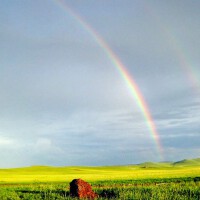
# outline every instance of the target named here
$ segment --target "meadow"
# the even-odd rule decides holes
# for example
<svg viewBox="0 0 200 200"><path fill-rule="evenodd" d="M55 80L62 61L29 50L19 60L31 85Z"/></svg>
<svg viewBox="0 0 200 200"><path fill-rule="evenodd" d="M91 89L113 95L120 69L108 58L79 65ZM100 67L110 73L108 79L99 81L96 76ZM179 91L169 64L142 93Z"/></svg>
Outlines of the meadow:
<svg viewBox="0 0 200 200"><path fill-rule="evenodd" d="M168 162L164 163L143 163L138 165L118 166L86 167L77 166L65 167L35 166L22 168L4 169L0 169L0 199L5 200L17 200L24 199L28 200L39 199L53 199L57 200L72 199L69 194L69 183L76 178L81 178L91 184L94 191L99 195L99 199L181 199L200 199L200 159L195 159L191 160L184 160L179 162L173 163Z"/></svg>

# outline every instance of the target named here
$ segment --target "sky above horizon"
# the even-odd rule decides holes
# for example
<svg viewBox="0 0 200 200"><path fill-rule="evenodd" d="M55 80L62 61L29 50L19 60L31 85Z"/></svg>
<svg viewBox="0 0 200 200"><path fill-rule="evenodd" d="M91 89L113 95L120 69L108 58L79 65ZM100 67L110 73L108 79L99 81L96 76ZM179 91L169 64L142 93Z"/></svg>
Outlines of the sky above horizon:
<svg viewBox="0 0 200 200"><path fill-rule="evenodd" d="M173 161L200 156L200 58L200 11L200 1L194 0L170 1L148 0L104 0L98 1L84 0L0 0L0 129L0 149L1 153L0 168L36 165L101 165L134 164L147 161ZM95 39L95 34L99 35L123 64L136 83L147 104L157 129L161 147L158 152L155 140L152 136L142 112L124 80L102 46ZM72 15L71 11L84 22L85 26ZM95 31L87 30L87 25Z"/></svg>

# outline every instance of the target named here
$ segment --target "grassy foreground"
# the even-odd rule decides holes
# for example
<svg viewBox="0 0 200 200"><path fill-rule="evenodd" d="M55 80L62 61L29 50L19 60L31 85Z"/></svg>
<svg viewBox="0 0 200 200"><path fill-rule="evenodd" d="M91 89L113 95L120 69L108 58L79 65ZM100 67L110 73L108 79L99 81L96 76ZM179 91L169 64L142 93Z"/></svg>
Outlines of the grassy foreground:
<svg viewBox="0 0 200 200"><path fill-rule="evenodd" d="M120 166L94 167L59 167L39 166L11 169L0 169L0 199L4 200L37 199L53 199L57 200L72 199L69 195L69 182L75 178L81 178L90 183L91 183L94 190L99 195L99 199L178 199L200 199L200 159L195 159L191 160L185 160L174 163L143 163L138 165Z"/></svg>

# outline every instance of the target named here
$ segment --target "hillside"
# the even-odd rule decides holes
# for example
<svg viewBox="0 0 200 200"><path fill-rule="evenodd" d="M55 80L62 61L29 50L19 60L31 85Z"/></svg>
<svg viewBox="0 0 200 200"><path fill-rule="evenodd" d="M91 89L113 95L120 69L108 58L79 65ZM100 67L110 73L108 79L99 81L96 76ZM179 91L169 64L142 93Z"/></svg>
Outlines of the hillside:
<svg viewBox="0 0 200 200"><path fill-rule="evenodd" d="M199 176L200 172L200 158L189 160L184 160L177 162L173 163L168 162L158 163L148 162L142 163L138 165L114 166L90 167L73 166L67 167L38 166L25 167L21 168L4 169L0 169L0 183L4 184L5 183L33 182L64 182L73 180L75 178L81 178L87 180L93 181L104 180L134 180L151 179L174 178L195 177Z"/></svg>
<svg viewBox="0 0 200 200"><path fill-rule="evenodd" d="M145 162L137 165L140 167L143 168L166 168L181 167L185 167L200 166L200 158L195 158L197 159L185 159L180 161L174 162Z"/></svg>
<svg viewBox="0 0 200 200"><path fill-rule="evenodd" d="M191 160L187 159L186 159L176 162L173 163L174 166L185 167L189 166L187 167L194 166L200 166L200 158L195 158L197 159L189 159Z"/></svg>
<svg viewBox="0 0 200 200"><path fill-rule="evenodd" d="M161 163L157 162L159 163L153 162L145 162L137 165L140 166L142 168L167 168L165 167L169 168L167 167L172 167L172 163L170 162L159 162Z"/></svg>

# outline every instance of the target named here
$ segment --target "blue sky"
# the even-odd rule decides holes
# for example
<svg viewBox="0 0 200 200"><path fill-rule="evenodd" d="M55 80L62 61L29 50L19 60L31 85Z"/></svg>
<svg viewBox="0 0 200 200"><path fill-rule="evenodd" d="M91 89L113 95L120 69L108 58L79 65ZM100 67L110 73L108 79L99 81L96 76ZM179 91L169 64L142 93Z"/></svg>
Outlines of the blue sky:
<svg viewBox="0 0 200 200"><path fill-rule="evenodd" d="M0 167L11 167L35 165L109 165L138 163L146 161L161 161L157 148L141 111L129 91L126 84L105 52L97 43L88 31L65 9L55 0L0 0L0 124L0 146L1 156ZM199 39L200 31L200 2L185 0L179 1L109 0L94 1L90 0L63 0L72 10L83 18L103 39L124 64L136 82L148 105L157 128L163 149L163 159L173 161L188 158L199 157L200 153L200 66L200 43Z"/></svg>

